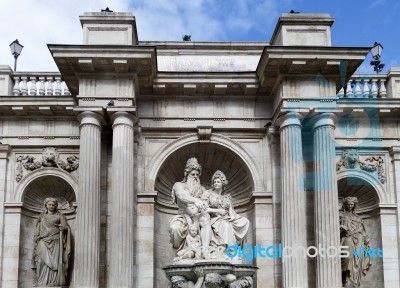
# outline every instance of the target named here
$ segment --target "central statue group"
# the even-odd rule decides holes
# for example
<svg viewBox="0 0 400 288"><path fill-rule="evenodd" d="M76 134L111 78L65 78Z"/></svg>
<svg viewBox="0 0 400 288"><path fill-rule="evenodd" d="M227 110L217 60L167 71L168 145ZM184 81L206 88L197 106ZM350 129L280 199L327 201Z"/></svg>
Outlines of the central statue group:
<svg viewBox="0 0 400 288"><path fill-rule="evenodd" d="M170 220L169 231L173 247L178 250L177 255L174 259L174 263L186 259L206 259L227 260L231 259L225 253L225 249L232 245L238 244L242 247L249 228L249 220L237 214L234 209L231 195L223 193L227 186L228 182L224 173L218 170L213 175L211 181L211 187L208 191L201 185L200 180L202 169L196 158L190 158L187 162L184 171L184 178L182 182L175 183L172 189L172 197L173 203L177 204L179 208L179 213Z"/></svg>

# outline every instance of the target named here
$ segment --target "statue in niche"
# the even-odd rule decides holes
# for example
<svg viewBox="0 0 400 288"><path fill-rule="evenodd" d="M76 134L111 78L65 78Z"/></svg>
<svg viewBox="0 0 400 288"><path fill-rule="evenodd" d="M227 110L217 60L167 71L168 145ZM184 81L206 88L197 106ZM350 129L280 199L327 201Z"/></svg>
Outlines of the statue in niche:
<svg viewBox="0 0 400 288"><path fill-rule="evenodd" d="M371 257L360 250L361 249L370 249L370 240L366 232L363 221L354 211L358 204L358 199L355 197L346 197L343 202L344 211L340 213L340 228L341 246L348 246L349 256L341 260L342 279L343 287L360 287L362 278L366 275L369 269L372 264ZM353 255L353 251L355 251L359 255Z"/></svg>
<svg viewBox="0 0 400 288"><path fill-rule="evenodd" d="M211 216L211 225L213 232L212 243L218 247L227 247L238 243L242 247L249 228L249 220L246 218L238 215L234 210L231 195L223 193L226 188L228 182L224 173L218 170L212 175L212 188L204 192L202 198L207 208L206 210Z"/></svg>
<svg viewBox="0 0 400 288"><path fill-rule="evenodd" d="M58 200L55 198L46 198L44 202L45 210L39 216L36 225L34 236L34 248L32 260L32 268L36 273L36 282L34 286L43 286L47 287L62 286L66 285L68 276L67 273L70 260L71 248L71 230L68 224L66 217L58 211Z"/></svg>
<svg viewBox="0 0 400 288"><path fill-rule="evenodd" d="M229 258L224 254L225 250L228 246L238 244L242 245L246 237L249 227L249 220L236 214L233 207L231 195L222 193L228 183L225 175L220 171L216 171L212 177L212 189L206 190L201 186L199 178L201 174L202 169L196 158L190 158L187 162L184 172L184 181L175 183L172 189L172 194L173 202L178 204L179 208L179 215L174 216L170 221L169 230L173 247L178 249L178 257L174 258L174 262L184 259L194 258L215 259L227 260ZM193 226L193 233L198 226L200 228L201 250L201 254L194 252L194 249L188 249L188 238L191 242L193 236L188 235L188 229Z"/></svg>
<svg viewBox="0 0 400 288"><path fill-rule="evenodd" d="M202 249L202 258L210 258L209 245L211 239L212 233L210 221L210 216L206 211L206 207L201 198L205 189L200 183L200 177L202 169L196 158L190 158L187 162L184 171L184 178L182 182L176 182L173 187L171 192L173 203L177 204L179 208L179 214L175 216L170 220L169 227L169 231L172 243L174 248L180 251L184 248L185 241L188 234L188 227L192 225L196 225L200 227L200 234Z"/></svg>

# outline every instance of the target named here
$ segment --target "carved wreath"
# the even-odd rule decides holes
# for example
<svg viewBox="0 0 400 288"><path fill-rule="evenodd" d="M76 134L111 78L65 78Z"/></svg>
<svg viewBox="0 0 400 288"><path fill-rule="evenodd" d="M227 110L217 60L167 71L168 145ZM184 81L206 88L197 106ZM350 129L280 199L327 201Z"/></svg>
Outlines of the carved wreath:
<svg viewBox="0 0 400 288"><path fill-rule="evenodd" d="M56 148L51 147L43 148L42 155L42 159L36 160L35 156L26 155L18 156L16 160L17 164L16 169L16 181L19 182L23 177L23 168L30 171L33 171L42 167L51 167L60 168L68 172L72 172L78 169L79 165L79 158L74 155L67 157L66 162L59 158L59 154Z"/></svg>
<svg viewBox="0 0 400 288"><path fill-rule="evenodd" d="M377 171L379 180L383 185L386 181L386 175L384 167L384 158L381 156L373 156L367 157L364 161L360 161L358 151L353 149L348 150L344 150L341 157L336 165L336 170L339 171L343 168L348 169L360 169L368 172L372 172Z"/></svg>

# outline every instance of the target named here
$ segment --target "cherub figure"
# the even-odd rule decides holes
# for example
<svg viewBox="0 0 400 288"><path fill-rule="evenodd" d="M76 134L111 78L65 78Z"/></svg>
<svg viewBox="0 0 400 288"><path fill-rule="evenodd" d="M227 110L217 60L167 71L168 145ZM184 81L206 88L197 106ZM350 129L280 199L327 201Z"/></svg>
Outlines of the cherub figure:
<svg viewBox="0 0 400 288"><path fill-rule="evenodd" d="M177 253L178 257L174 257L174 262L179 260L186 259L201 258L201 238L199 234L198 233L198 227L194 224L189 227L189 232L187 236L185 241L184 248Z"/></svg>

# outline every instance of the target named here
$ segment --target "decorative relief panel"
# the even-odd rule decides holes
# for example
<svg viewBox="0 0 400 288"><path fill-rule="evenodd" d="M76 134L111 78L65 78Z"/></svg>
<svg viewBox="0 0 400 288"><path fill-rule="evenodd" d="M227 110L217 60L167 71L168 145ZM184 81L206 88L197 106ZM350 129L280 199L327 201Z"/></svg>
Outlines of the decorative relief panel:
<svg viewBox="0 0 400 288"><path fill-rule="evenodd" d="M376 172L379 180L383 185L386 181L386 174L384 166L384 156L360 156L357 150L350 149L348 150L344 150L341 157L336 165L336 170L339 171L343 169L360 169L364 171L372 173Z"/></svg>
<svg viewBox="0 0 400 288"><path fill-rule="evenodd" d="M33 171L42 167L50 167L59 168L71 173L79 168L79 158L75 155L63 155L64 157L60 157L59 153L57 149L53 147L48 147L43 149L42 154L37 156L29 155L18 155L16 158L17 165L16 166L16 181L18 182L22 179L24 175L24 171ZM65 158L65 160L61 159Z"/></svg>

